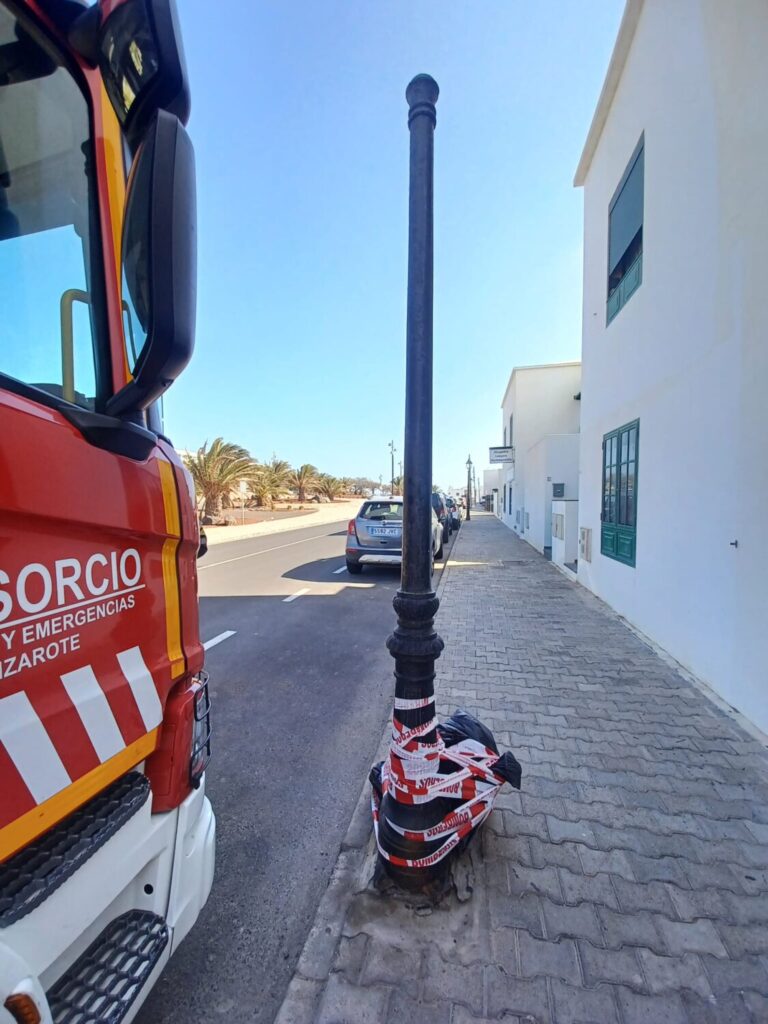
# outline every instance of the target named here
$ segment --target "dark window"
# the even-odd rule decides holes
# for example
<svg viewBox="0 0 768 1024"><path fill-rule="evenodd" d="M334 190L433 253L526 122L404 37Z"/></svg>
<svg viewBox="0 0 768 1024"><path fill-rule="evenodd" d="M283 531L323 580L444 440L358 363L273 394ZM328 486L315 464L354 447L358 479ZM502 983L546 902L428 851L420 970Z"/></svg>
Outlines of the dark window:
<svg viewBox="0 0 768 1024"><path fill-rule="evenodd" d="M637 508L637 483L639 428L639 421L635 421L605 435L603 442L601 534L601 553L631 566L635 565Z"/></svg>
<svg viewBox="0 0 768 1024"><path fill-rule="evenodd" d="M504 511L506 514L507 504L507 486L505 483L503 490L503 505Z"/></svg>
<svg viewBox="0 0 768 1024"><path fill-rule="evenodd" d="M607 313L607 322L610 322L639 286L642 280L643 224L644 194L644 139L641 138L609 206Z"/></svg>
<svg viewBox="0 0 768 1024"><path fill-rule="evenodd" d="M365 503L358 515L359 518L369 520L387 520L402 521L403 504L399 502L377 501Z"/></svg>
<svg viewBox="0 0 768 1024"><path fill-rule="evenodd" d="M96 192L88 106L82 91L55 51L6 8L0 4L0 279L2 283L2 321L0 325L0 373L76 404L91 407L108 386L107 359L99 350L97 325L101 317L98 229L95 201Z"/></svg>

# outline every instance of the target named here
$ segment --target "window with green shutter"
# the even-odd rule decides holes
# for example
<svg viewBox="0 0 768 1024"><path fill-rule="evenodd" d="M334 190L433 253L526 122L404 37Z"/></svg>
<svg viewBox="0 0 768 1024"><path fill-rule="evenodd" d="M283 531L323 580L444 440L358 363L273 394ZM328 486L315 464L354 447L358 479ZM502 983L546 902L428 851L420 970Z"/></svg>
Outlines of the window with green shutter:
<svg viewBox="0 0 768 1024"><path fill-rule="evenodd" d="M607 307L606 322L610 322L642 283L644 188L644 135L640 140L628 164L609 206Z"/></svg>
<svg viewBox="0 0 768 1024"><path fill-rule="evenodd" d="M602 475L601 553L630 566L635 567L637 508L637 491L639 444L639 419L605 435L603 440Z"/></svg>

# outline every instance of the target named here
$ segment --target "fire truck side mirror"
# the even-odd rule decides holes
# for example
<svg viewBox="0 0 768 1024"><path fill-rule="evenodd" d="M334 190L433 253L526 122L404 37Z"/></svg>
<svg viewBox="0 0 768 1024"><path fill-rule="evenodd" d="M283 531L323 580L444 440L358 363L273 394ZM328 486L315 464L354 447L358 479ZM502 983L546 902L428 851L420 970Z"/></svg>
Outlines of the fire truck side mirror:
<svg viewBox="0 0 768 1024"><path fill-rule="evenodd" d="M196 308L196 217L194 153L191 141L184 127L175 115L160 109L137 151L129 180L122 240L123 268L123 297L132 309L145 337L132 370L133 379L108 401L106 412L112 415L123 415L145 409L162 395L187 365L193 352Z"/></svg>

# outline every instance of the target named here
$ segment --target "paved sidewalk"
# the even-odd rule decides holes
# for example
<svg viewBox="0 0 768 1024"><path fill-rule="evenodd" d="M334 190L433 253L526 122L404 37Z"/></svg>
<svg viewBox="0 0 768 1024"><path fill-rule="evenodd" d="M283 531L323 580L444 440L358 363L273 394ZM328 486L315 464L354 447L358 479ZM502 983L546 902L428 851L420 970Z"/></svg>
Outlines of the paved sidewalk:
<svg viewBox="0 0 768 1024"><path fill-rule="evenodd" d="M478 842L474 892L467 903L453 898L429 915L384 898L365 887L373 856L367 802L361 801L278 1020L279 1024L473 1024L490 1021L568 1024L764 1024L768 1019L768 760L764 748L630 631L606 606L562 574L491 516L481 514L463 526L444 577L437 626L447 645L438 665L438 710L442 716L463 705L493 728L501 749L511 749L523 765L522 791L505 788Z"/></svg>

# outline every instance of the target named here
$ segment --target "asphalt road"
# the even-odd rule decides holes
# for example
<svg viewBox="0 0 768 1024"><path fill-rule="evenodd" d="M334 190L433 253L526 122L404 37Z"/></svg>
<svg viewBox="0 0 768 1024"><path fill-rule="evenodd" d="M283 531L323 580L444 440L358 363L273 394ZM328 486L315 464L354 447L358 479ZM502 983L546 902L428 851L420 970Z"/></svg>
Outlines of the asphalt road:
<svg viewBox="0 0 768 1024"><path fill-rule="evenodd" d="M271 1024L279 1008L391 709L393 663L384 643L395 622L391 602L399 584L399 572L388 567L366 567L361 575L350 576L344 567L345 522L217 545L199 562L201 624L212 688L214 752L205 783L217 817L217 866L212 894L194 929L176 953L138 1017L137 1024L187 1024L195 1020Z"/></svg>

